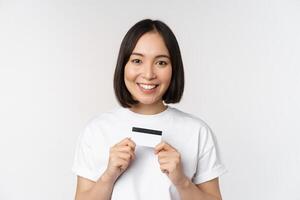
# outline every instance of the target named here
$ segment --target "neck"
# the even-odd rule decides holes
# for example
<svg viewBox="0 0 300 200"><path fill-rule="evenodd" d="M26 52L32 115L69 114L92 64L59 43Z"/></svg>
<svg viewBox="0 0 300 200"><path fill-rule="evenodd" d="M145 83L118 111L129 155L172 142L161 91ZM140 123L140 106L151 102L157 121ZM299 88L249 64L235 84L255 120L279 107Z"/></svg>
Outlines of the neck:
<svg viewBox="0 0 300 200"><path fill-rule="evenodd" d="M132 106L130 109L132 111L136 113L147 115L151 115L160 113L167 109L167 106L161 101L154 105L152 103L151 105L143 104L140 103Z"/></svg>

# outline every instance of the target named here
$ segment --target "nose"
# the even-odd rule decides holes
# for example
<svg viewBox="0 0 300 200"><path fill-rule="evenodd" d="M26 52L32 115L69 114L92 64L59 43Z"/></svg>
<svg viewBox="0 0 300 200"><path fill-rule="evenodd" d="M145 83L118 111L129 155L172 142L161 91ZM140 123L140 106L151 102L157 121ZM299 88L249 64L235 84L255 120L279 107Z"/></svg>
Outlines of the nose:
<svg viewBox="0 0 300 200"><path fill-rule="evenodd" d="M155 72L153 68L153 65L149 63L150 64L148 64L144 66L143 74L143 78L145 78L147 80L151 80L156 78L156 76Z"/></svg>

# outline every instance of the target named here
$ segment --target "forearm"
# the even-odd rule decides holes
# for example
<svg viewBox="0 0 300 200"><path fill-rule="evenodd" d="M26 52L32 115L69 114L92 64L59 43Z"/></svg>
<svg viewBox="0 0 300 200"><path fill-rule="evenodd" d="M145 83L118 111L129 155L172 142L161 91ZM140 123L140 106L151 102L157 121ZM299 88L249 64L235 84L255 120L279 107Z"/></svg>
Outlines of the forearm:
<svg viewBox="0 0 300 200"><path fill-rule="evenodd" d="M115 181L110 178L107 177L105 173L98 179L98 180L95 184L90 190L76 194L76 200L110 200L114 185Z"/></svg>
<svg viewBox="0 0 300 200"><path fill-rule="evenodd" d="M221 200L221 199L209 194L204 192L199 188L192 182L190 180L186 180L181 186L177 186L176 188L180 196L181 200Z"/></svg>

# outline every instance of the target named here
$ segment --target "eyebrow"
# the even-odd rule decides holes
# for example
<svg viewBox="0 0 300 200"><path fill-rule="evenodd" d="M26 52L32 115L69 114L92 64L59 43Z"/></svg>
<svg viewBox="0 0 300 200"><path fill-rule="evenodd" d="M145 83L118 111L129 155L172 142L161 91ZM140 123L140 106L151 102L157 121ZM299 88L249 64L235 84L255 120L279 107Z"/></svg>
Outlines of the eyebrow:
<svg viewBox="0 0 300 200"><path fill-rule="evenodd" d="M155 56L155 58L165 57L166 58L170 59L170 57L169 56L164 54L160 54L160 55ZM135 55L139 56L144 57L144 55L140 53L133 52L131 55Z"/></svg>

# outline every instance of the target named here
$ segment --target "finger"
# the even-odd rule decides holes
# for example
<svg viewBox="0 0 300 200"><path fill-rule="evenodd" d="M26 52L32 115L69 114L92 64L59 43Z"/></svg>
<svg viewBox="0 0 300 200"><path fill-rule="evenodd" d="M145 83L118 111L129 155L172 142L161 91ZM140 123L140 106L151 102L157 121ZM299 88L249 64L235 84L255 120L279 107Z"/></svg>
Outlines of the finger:
<svg viewBox="0 0 300 200"><path fill-rule="evenodd" d="M122 159L126 161L128 161L132 159L133 159L134 155L128 152L129 153L125 152L120 152L116 153L116 155L117 157Z"/></svg>
<svg viewBox="0 0 300 200"><path fill-rule="evenodd" d="M165 142L161 141L160 143L156 145L154 149L154 153L156 154L160 151L161 151L163 147L165 144Z"/></svg>
<svg viewBox="0 0 300 200"><path fill-rule="evenodd" d="M129 166L129 162L120 158L116 159L114 164L112 165L118 168L120 168L121 171L124 171Z"/></svg>
<svg viewBox="0 0 300 200"><path fill-rule="evenodd" d="M130 137L127 144L129 146L130 146L133 151L135 150L136 145L134 141L133 140L132 141Z"/></svg>
<svg viewBox="0 0 300 200"><path fill-rule="evenodd" d="M129 138L127 137L123 139L119 142L114 145L114 146L118 146L127 144L127 143L129 140Z"/></svg>
<svg viewBox="0 0 300 200"><path fill-rule="evenodd" d="M166 174L169 174L168 165L166 164L164 164L160 166L161 171Z"/></svg>
<svg viewBox="0 0 300 200"><path fill-rule="evenodd" d="M175 157L179 155L180 157L180 153L175 149L170 150L172 151L168 150L170 151L161 151L157 153L157 156L162 157Z"/></svg>
<svg viewBox="0 0 300 200"><path fill-rule="evenodd" d="M131 155L131 159L135 159L135 154L133 150L128 146L114 146L116 147L112 147L110 151L111 154L116 155L114 154L118 155L118 153L127 153Z"/></svg>
<svg viewBox="0 0 300 200"><path fill-rule="evenodd" d="M114 148L115 151L120 152L133 152L132 148L128 146L118 146Z"/></svg>
<svg viewBox="0 0 300 200"><path fill-rule="evenodd" d="M131 155L131 159L135 159L135 154L131 149L130 147L127 146L123 148L126 150L124 150L120 149L116 151L119 152L127 153ZM129 150L127 149L129 148Z"/></svg>
<svg viewBox="0 0 300 200"><path fill-rule="evenodd" d="M161 151L163 150L167 151L171 150L175 150L172 146L167 143L163 141L157 145L154 150L155 155L156 154Z"/></svg>
<svg viewBox="0 0 300 200"><path fill-rule="evenodd" d="M163 159L158 159L158 161L160 165L169 163L171 161L167 158L161 158Z"/></svg>
<svg viewBox="0 0 300 200"><path fill-rule="evenodd" d="M131 147L131 148L134 152L136 144L131 139L127 137L128 138L125 138L115 145L116 146L127 146Z"/></svg>
<svg viewBox="0 0 300 200"><path fill-rule="evenodd" d="M173 152L167 151L161 151L157 153L157 155L159 159L164 158L169 158L174 156L175 154Z"/></svg>

